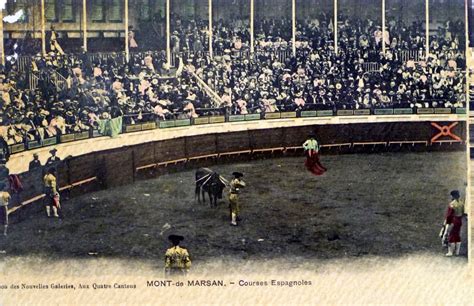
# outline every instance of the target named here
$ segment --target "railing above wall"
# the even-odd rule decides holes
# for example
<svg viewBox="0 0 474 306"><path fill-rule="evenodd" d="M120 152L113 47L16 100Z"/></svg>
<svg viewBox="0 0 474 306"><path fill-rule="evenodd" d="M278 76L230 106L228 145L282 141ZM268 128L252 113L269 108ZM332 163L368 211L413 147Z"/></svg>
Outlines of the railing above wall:
<svg viewBox="0 0 474 306"><path fill-rule="evenodd" d="M176 128L190 126L200 126L210 124L244 122L259 120L288 119L319 117L356 117L361 118L371 116L415 115L425 116L434 115L458 115L463 116L467 113L465 108L420 108L416 109L406 108L384 108L382 109L330 110L320 110L279 112L271 113L260 113L240 115L233 115L203 116L195 118L184 119L161 120L127 125L123 125L122 133L130 133L158 129L163 129ZM40 141L31 141L24 143L18 143L9 146L10 154L14 154L43 147L53 146L58 144L65 143L92 138L102 137L98 130L90 130L72 134L58 135L57 137L47 138Z"/></svg>
<svg viewBox="0 0 474 306"><path fill-rule="evenodd" d="M423 60L426 58L425 55L426 52L422 50L402 50L395 53L399 58L402 62L413 61L418 62Z"/></svg>
<svg viewBox="0 0 474 306"><path fill-rule="evenodd" d="M57 91L63 91L67 89L68 89L68 82L66 78L56 71L51 71L51 74L42 77L42 79L36 74L31 72L28 73L29 87L30 90L34 90L38 88L39 80L43 80L47 82L48 83L52 82L56 87Z"/></svg>
<svg viewBox="0 0 474 306"><path fill-rule="evenodd" d="M32 73L29 73L28 76L29 84L29 88L30 90L34 90L38 87L39 79L37 76Z"/></svg>
<svg viewBox="0 0 474 306"><path fill-rule="evenodd" d="M362 64L362 67L365 72L379 72L381 67L382 67L382 64L377 62L367 62Z"/></svg>
<svg viewBox="0 0 474 306"><path fill-rule="evenodd" d="M17 60L17 69L21 72L25 72L29 70L30 70L32 61L32 56L19 56Z"/></svg>
<svg viewBox="0 0 474 306"><path fill-rule="evenodd" d="M232 50L230 54L223 51L214 50L213 55L216 56L223 56L228 54L238 58L250 58L251 56L268 55L273 55L275 59L283 63L292 57L292 52L290 48L285 48L281 49L276 49L272 50L258 49L252 54L249 49ZM87 53L88 58L92 63L99 62L105 62L112 60L120 65L124 65L126 62L125 52L98 52L96 53ZM402 62L413 61L417 62L426 60L425 51L421 50L388 50L394 57L396 59ZM181 51L179 52L172 52L171 61L172 59L172 66L176 66L177 62L177 58L181 57L185 59L209 56L209 52L201 51L197 52L191 51ZM34 56L19 56L17 62L17 69L22 72L29 70L33 57ZM164 51L158 50L151 51L131 52L130 56L138 55L143 57L146 54L150 54L153 56L157 56ZM374 58L382 53L376 50L368 51ZM464 49L459 52L464 56ZM80 55L77 53L69 53L72 55ZM436 52L432 52L432 54L436 54Z"/></svg>

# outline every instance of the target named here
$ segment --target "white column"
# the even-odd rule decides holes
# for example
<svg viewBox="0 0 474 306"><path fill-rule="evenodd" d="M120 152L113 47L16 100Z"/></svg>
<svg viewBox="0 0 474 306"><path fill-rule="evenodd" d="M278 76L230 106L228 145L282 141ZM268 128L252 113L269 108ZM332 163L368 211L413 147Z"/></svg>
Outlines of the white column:
<svg viewBox="0 0 474 306"><path fill-rule="evenodd" d="M254 53L254 0L250 0L250 52L253 53Z"/></svg>
<svg viewBox="0 0 474 306"><path fill-rule="evenodd" d="M384 55L386 51L385 39L386 33L386 10L385 6L386 2L385 0L382 0L382 51Z"/></svg>
<svg viewBox="0 0 474 306"><path fill-rule="evenodd" d="M213 15L212 9L213 3L212 5L212 0L208 0L208 12L209 18L208 16L209 22L208 26L209 30L209 52L210 58L213 58L213 32L212 23L213 25L212 18L212 13Z"/></svg>
<svg viewBox="0 0 474 306"><path fill-rule="evenodd" d="M470 180L472 167L471 169L470 141L470 136L469 120L466 121L466 147L467 183L465 195L466 211L470 219L474 212L472 203L471 202L471 192L472 184ZM469 66L470 61L469 42L469 21L468 17L469 5L469 1L465 0L465 55L466 65L465 72L466 110L469 117L470 110L469 101L470 103L469 94L470 79ZM474 247L472 244L474 239L472 239L474 234L472 230L473 229L472 220L470 220L469 225L467 229L468 241L468 246L467 250L468 262L469 271L474 272L474 262L472 256L474 256L472 251Z"/></svg>
<svg viewBox="0 0 474 306"><path fill-rule="evenodd" d="M292 0L292 50L293 56L296 56L296 0Z"/></svg>
<svg viewBox="0 0 474 306"><path fill-rule="evenodd" d="M426 57L429 55L430 41L429 33L430 29L430 21L429 4L429 0L425 0L425 33L425 47Z"/></svg>
<svg viewBox="0 0 474 306"><path fill-rule="evenodd" d="M338 54L338 1L336 0L334 0L334 39L334 49L336 54Z"/></svg>
<svg viewBox="0 0 474 306"><path fill-rule="evenodd" d="M0 7L0 57L1 63L4 67L5 63L5 58L4 41L4 37L3 18L3 8Z"/></svg>
<svg viewBox="0 0 474 306"><path fill-rule="evenodd" d="M171 59L170 32L170 0L166 0L166 51L167 63L168 67L171 67Z"/></svg>
<svg viewBox="0 0 474 306"><path fill-rule="evenodd" d="M128 29L129 27L128 0L125 0L124 6L126 7L124 8L125 14L125 20L124 24L125 30L125 50L126 60L128 63L129 59L129 42L128 35L129 31Z"/></svg>
<svg viewBox="0 0 474 306"><path fill-rule="evenodd" d="M83 28L83 47L84 51L87 51L87 0L83 0L82 20L83 24L82 26Z"/></svg>
<svg viewBox="0 0 474 306"><path fill-rule="evenodd" d="M42 49L42 53L44 57L46 54L46 42L45 23L45 0L41 0L41 33Z"/></svg>

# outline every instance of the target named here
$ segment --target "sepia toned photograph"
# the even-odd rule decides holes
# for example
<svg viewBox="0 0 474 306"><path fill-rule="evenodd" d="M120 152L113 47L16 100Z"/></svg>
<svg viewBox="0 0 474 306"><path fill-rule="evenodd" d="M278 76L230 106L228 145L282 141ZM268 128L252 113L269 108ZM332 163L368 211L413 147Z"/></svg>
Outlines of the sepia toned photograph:
<svg viewBox="0 0 474 306"><path fill-rule="evenodd" d="M474 4L469 0L0 0L0 195L0 305L472 305L474 295L471 212L472 160L474 113L469 109L474 87L471 83Z"/></svg>

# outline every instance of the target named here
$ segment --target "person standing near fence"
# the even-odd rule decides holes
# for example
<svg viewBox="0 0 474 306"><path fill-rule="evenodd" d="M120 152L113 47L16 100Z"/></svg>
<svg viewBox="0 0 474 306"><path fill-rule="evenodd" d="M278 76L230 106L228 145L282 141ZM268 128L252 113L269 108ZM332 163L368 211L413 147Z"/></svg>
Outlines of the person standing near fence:
<svg viewBox="0 0 474 306"><path fill-rule="evenodd" d="M52 155L47 159L46 165L49 166L53 165L62 160L55 154L57 153L57 149L55 148L51 150L48 152Z"/></svg>
<svg viewBox="0 0 474 306"><path fill-rule="evenodd" d="M0 222L3 226L3 235L7 237L8 221L8 206L10 199L10 194L6 190L6 186L2 181L0 184Z"/></svg>
<svg viewBox="0 0 474 306"><path fill-rule="evenodd" d="M240 221L240 217L239 216L240 212L240 208L239 197L240 189L245 187L246 183L242 180L243 174L239 172L234 172L231 174L235 177L231 180L230 184L229 203L231 215L231 225L236 226L238 225L236 221Z"/></svg>
<svg viewBox="0 0 474 306"><path fill-rule="evenodd" d="M45 202L46 212L48 217L51 217L51 209L53 213L53 216L57 218L59 217L58 212L59 207L60 209L59 198L59 194L57 188L56 171L53 167L48 169L47 174L43 177L44 184Z"/></svg>
<svg viewBox="0 0 474 306"><path fill-rule="evenodd" d="M40 159L39 161L39 157L38 153L34 153L33 155L33 159L29 164L29 171L31 171L35 169L43 167L42 166Z"/></svg>
<svg viewBox="0 0 474 306"><path fill-rule="evenodd" d="M446 255L448 257L454 256L459 256L460 252L461 242L461 238L460 234L462 225L462 219L464 215L464 203L460 199L460 194L458 190L454 190L450 192L452 200L449 204L446 213L445 221L444 222L446 230L445 231L445 235L447 235L448 245L448 251Z"/></svg>

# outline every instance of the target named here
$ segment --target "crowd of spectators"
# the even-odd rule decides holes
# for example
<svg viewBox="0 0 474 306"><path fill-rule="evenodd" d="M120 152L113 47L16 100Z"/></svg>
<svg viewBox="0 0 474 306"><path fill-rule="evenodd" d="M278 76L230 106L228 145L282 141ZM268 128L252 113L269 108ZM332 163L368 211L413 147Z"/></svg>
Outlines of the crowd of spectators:
<svg viewBox="0 0 474 306"><path fill-rule="evenodd" d="M297 28L297 54L294 58L291 53L291 21L286 19L255 21L255 54L248 54L250 35L247 23L237 20L215 22L213 31L215 56L211 58L208 52L208 34L205 22L175 18L171 40L173 54L181 54L173 68L167 65L164 51L131 53L129 61L120 53L107 55L73 54L52 51L46 56L36 55L28 68L30 74L18 73L18 63L13 60L6 65L0 78L1 108L1 134L8 144L53 137L58 135L89 130L97 127L100 121L121 116L126 124L138 122L195 117L208 114L240 114L281 111L391 108L462 107L465 100L463 73L465 62L460 45L462 34L457 30L459 23L449 22L438 30L438 36L432 36L430 56L423 56L424 40L422 25L419 21L407 26L400 22L388 22L384 38L380 27L374 21L340 17L338 51L334 50L333 34L334 26L329 16L321 15L319 19L299 21ZM217 93L219 99L214 99L203 89L196 76ZM403 50L414 51L421 56L409 58L402 57ZM376 69L367 70L366 63L376 63ZM382 55L382 43L386 44L387 51ZM38 81L31 89L32 79ZM142 44L139 40L134 46Z"/></svg>
<svg viewBox="0 0 474 306"><path fill-rule="evenodd" d="M1 134L8 144L44 139L59 135L90 130L99 126L99 121L122 116L124 124L132 124L136 122L197 117L195 107L210 107L210 100L200 89L195 79L184 67L182 61L176 69L165 66L162 53L150 54L134 54L127 65L120 57L97 58L91 61L89 56L61 55L50 53L47 57L37 56L32 63L32 74L38 77L37 89L30 89L26 86L17 86L21 76L13 69L0 76L3 81L0 87L2 94L2 115ZM64 80L64 88L59 88L57 78ZM22 81L28 83L28 79Z"/></svg>
<svg viewBox="0 0 474 306"><path fill-rule="evenodd" d="M462 107L465 101L464 78L462 71L465 65L465 58L459 47L460 33L453 31L454 26L449 22L439 31L440 35L432 37L429 57L424 56L425 43L421 24L415 21L410 27L396 22L389 23L384 40L381 28L372 22L355 19L345 19L339 28L338 54L334 51L332 25L329 19L323 17L317 21L309 20L298 23L297 40L297 56L278 56L278 51L289 51L290 41L274 35L275 21L262 22L259 28L262 35L257 35L256 57L243 57L238 53L247 46L240 37L234 36L233 40L222 39L238 32L229 25L220 27L228 30L229 34L220 36L215 43L225 48L220 56L205 60L193 58L193 64L198 67L198 75L220 94L227 106L232 107L232 113L325 109L347 109L398 107L410 108L433 107ZM365 68L367 63L376 63L377 69L369 71ZM409 50L414 50L415 57L409 58L402 56ZM386 53L382 54L382 40L386 45Z"/></svg>

